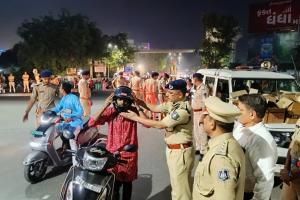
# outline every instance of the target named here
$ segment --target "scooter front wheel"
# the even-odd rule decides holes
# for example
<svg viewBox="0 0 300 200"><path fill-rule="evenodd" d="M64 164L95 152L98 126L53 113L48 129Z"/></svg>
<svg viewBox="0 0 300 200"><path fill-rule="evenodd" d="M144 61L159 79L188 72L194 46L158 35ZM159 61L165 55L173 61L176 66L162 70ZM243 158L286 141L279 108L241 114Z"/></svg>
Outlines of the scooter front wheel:
<svg viewBox="0 0 300 200"><path fill-rule="evenodd" d="M42 180L46 173L47 169L47 160L43 160L41 161L35 162L28 165L25 165L24 170L24 176L27 181L31 183L36 183Z"/></svg>

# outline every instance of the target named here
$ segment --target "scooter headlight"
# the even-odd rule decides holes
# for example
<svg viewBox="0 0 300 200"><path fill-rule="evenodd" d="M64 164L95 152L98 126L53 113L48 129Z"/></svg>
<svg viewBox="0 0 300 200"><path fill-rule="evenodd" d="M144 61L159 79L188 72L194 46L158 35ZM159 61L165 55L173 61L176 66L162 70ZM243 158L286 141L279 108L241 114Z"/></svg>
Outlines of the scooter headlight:
<svg viewBox="0 0 300 200"><path fill-rule="evenodd" d="M83 157L83 167L87 169L87 170L94 171L101 171L104 167L108 159L107 157L101 157L99 158L89 155L86 151Z"/></svg>

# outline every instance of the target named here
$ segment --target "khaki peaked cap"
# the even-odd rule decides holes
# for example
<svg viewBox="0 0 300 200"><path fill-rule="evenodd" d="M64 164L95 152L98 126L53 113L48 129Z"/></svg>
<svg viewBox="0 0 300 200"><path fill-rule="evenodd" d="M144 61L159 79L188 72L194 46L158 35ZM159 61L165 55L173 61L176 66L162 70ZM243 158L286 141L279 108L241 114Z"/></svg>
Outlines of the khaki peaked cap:
<svg viewBox="0 0 300 200"><path fill-rule="evenodd" d="M206 114L209 114L209 116L218 121L226 123L232 123L235 121L236 117L240 115L240 111L237 107L232 104L223 102L217 97L209 97L204 101L207 110Z"/></svg>

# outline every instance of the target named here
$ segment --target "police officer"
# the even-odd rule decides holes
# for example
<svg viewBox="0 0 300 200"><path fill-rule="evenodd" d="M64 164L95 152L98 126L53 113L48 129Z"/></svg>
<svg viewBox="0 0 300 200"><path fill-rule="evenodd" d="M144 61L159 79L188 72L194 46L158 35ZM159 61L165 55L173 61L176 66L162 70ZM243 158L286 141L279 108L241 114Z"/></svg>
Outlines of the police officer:
<svg viewBox="0 0 300 200"><path fill-rule="evenodd" d="M14 94L16 92L15 85L15 78L12 73L8 76L9 86L9 91L11 94L13 88L13 90Z"/></svg>
<svg viewBox="0 0 300 200"><path fill-rule="evenodd" d="M28 115L35 102L37 102L36 109L36 125L38 126L40 117L43 112L55 106L54 100L55 102L56 93L58 89L55 85L51 84L50 81L52 75L51 71L47 70L41 71L42 83L36 84L33 89L32 94L27 107L25 111L25 113L23 117L23 122L27 121L28 119Z"/></svg>
<svg viewBox="0 0 300 200"><path fill-rule="evenodd" d="M205 108L204 101L208 96L209 92L207 86L203 83L202 78L203 80L203 75L199 73L195 73L194 75L193 73L193 82L194 86L191 92L192 92L192 106L194 119L193 126L193 133L195 141L196 152L200 152L200 160L207 151L208 139L207 135L203 129L203 125L199 124L199 120L202 113Z"/></svg>
<svg viewBox="0 0 300 200"><path fill-rule="evenodd" d="M82 77L79 82L78 85L78 90L80 97L80 102L84 110L84 116L89 116L91 112L92 101L91 98L91 90L88 83L88 79L90 78L90 73L88 70L84 70L81 75Z"/></svg>
<svg viewBox="0 0 300 200"><path fill-rule="evenodd" d="M243 151L237 141L233 138L232 133L235 118L240 114L239 110L231 104L223 102L218 97L210 97L205 100L205 104L207 111L202 114L200 121L203 125L205 131L211 138L208 144L209 148L208 152L204 155L202 162L199 163L195 173L193 192L193 199L196 200L206 199L239 200L243 199L245 179L245 159Z"/></svg>
<svg viewBox="0 0 300 200"><path fill-rule="evenodd" d="M193 138L192 133L192 122L193 124L191 109L189 102L185 101L186 83L184 80L175 80L166 85L166 90L167 102L157 105L146 104L141 100L136 99L136 101L140 106L153 112L157 112L164 113L166 116L161 121L157 121L142 117L141 113L139 117L135 112L121 113L124 117L141 123L147 126L157 128L162 128L166 129L165 138L167 163L170 175L170 179L172 190L172 200L188 200L192 199L190 183L191 179L191 173L194 161L194 149L192 143Z"/></svg>
<svg viewBox="0 0 300 200"><path fill-rule="evenodd" d="M284 169L281 170L280 175L284 183L281 195L281 199L284 200L300 200L300 119L297 120L295 132L292 137L292 141L289 148L285 165Z"/></svg>

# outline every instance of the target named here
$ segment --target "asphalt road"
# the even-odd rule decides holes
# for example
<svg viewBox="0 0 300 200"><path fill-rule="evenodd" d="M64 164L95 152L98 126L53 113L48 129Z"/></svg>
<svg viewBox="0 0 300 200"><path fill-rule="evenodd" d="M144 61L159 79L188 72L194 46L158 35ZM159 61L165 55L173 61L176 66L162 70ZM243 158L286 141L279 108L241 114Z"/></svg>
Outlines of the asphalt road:
<svg viewBox="0 0 300 200"><path fill-rule="evenodd" d="M59 199L59 192L65 176L67 169L63 169L49 170L44 180L36 184L30 184L25 181L23 174L23 167L22 162L24 158L30 151L29 143L30 139L30 133L34 128L34 111L32 110L29 117L29 121L22 123L22 117L29 97L0 97L0 187L0 200L55 200ZM149 129L140 126L138 127L139 143L139 178L134 182L133 189L133 200L142 200L146 199L153 200L170 200L170 185L168 172L165 159L165 146L163 140L163 130ZM99 109L104 100L105 95L101 94L94 98L93 102L92 113ZM276 189L273 194L273 199L278 199L280 190ZM100 129L105 133L107 131L105 126Z"/></svg>
<svg viewBox="0 0 300 200"><path fill-rule="evenodd" d="M30 139L30 134L34 127L34 111L32 110L29 116L29 121L23 124L22 118L29 97L0 97L0 161L1 165L0 176L0 200L54 200L59 199L59 192L65 176L67 169L62 169L50 170L47 175L45 180L36 184L30 184L25 181L23 174L23 167L22 162L24 158L30 151L29 143ZM140 148L139 151L139 178L134 182L133 191L133 199L139 200L146 199L157 200L162 199L166 200L170 199L170 193L169 178L165 160L163 136L163 132L156 129L149 129L139 126L138 128ZM94 104L92 108L92 113L99 109L104 99L103 95L98 95L94 100ZM106 126L100 129L106 133Z"/></svg>

